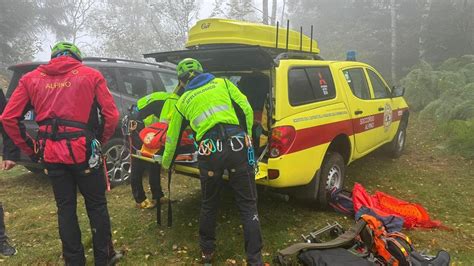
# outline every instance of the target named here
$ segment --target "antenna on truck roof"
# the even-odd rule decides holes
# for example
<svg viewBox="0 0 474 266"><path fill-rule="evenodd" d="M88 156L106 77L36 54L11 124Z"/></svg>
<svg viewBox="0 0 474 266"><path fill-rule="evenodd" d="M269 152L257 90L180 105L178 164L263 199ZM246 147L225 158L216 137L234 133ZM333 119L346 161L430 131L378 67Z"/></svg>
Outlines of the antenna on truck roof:
<svg viewBox="0 0 474 266"><path fill-rule="evenodd" d="M276 27L276 47L278 50L279 35L279 23L277 20Z"/></svg>
<svg viewBox="0 0 474 266"><path fill-rule="evenodd" d="M291 21L287 20L287 25L286 40L286 51L288 51L289 39L289 28L290 22Z"/></svg>
<svg viewBox="0 0 474 266"><path fill-rule="evenodd" d="M304 27L300 26L300 51L302 51L302 47L303 35L303 28Z"/></svg>
<svg viewBox="0 0 474 266"><path fill-rule="evenodd" d="M289 40L290 22L291 21L287 20L286 35L286 44L285 48L288 53L289 47ZM279 31L280 23L278 20L276 23L276 32L275 43L276 41L275 48L278 49L279 47ZM312 53L313 47L313 35L314 27L315 26L311 25L311 29L309 41L310 42L309 47L309 52ZM301 52L303 52L303 26L300 26L300 47L299 47Z"/></svg>

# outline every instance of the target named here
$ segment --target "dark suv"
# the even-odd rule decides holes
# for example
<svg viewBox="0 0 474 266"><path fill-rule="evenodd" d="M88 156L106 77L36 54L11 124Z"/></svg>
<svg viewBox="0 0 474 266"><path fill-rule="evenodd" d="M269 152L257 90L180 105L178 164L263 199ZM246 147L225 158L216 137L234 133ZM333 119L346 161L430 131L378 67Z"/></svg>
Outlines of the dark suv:
<svg viewBox="0 0 474 266"><path fill-rule="evenodd" d="M119 59L88 57L83 59L83 63L100 71L106 79L108 87L112 94L122 117L128 113L128 108L140 98L155 91L166 91L171 92L177 84L177 79L174 66L170 65ZM107 166L108 172L112 186L119 185L127 181L129 177L130 163L128 149L124 149L124 142L119 123L114 135L110 140L102 149L107 156ZM35 69L40 65L48 62L34 62L11 66L7 69L13 71L13 75L9 84L6 96L9 98L17 86L19 79L25 74ZM31 111L25 115L24 123L29 134L35 138L38 125L34 122L34 113ZM23 155L19 163L23 165L32 172L38 173L42 171L40 165L32 163L27 156Z"/></svg>

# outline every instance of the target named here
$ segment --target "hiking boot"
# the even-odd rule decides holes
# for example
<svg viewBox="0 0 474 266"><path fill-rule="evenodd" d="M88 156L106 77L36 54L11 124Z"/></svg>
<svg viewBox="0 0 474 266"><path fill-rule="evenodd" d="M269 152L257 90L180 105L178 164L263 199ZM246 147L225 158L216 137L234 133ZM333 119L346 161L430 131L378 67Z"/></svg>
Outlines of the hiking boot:
<svg viewBox="0 0 474 266"><path fill-rule="evenodd" d="M9 257L14 255L18 252L17 251L13 246L11 246L6 240L0 243L0 257Z"/></svg>
<svg viewBox="0 0 474 266"><path fill-rule="evenodd" d="M212 265L213 258L214 256L214 252L207 253L203 252L201 254L201 263L205 265Z"/></svg>
<svg viewBox="0 0 474 266"><path fill-rule="evenodd" d="M149 203L149 204L147 209L151 209L156 207L157 203L157 200L153 199L154 200L150 200Z"/></svg>
<svg viewBox="0 0 474 266"><path fill-rule="evenodd" d="M156 202L154 203L151 201L147 199L146 199L140 203L137 203L136 206L137 208L142 209L148 209L152 208L156 206Z"/></svg>
<svg viewBox="0 0 474 266"><path fill-rule="evenodd" d="M109 258L107 265L108 266L112 266L116 264L120 259L124 257L124 253L121 251L116 251L113 256Z"/></svg>

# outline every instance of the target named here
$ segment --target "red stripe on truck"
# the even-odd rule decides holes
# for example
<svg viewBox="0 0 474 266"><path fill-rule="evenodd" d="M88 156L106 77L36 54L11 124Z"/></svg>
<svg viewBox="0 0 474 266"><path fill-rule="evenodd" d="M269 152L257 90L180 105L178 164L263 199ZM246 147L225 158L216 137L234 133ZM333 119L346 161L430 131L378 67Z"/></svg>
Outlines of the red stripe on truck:
<svg viewBox="0 0 474 266"><path fill-rule="evenodd" d="M331 142L337 135L344 134L349 136L371 130L379 127L384 126L384 113L380 113L369 116L345 120L327 124L307 128L296 130L296 135L293 144L288 151L287 154L296 152L317 146L326 143ZM404 111L409 108L404 108L400 109L392 110L392 122L400 120Z"/></svg>

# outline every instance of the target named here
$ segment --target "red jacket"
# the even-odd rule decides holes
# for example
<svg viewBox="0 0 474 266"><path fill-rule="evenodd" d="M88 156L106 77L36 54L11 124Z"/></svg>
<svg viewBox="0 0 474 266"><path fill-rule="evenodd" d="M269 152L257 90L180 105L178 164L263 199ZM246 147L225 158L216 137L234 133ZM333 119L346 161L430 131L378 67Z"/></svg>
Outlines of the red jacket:
<svg viewBox="0 0 474 266"><path fill-rule="evenodd" d="M35 120L39 122L55 118L73 121L88 124L93 104L97 103L104 122L104 129L100 140L103 144L113 135L120 117L114 101L107 87L105 79L100 72L92 68L85 66L79 61L67 56L62 56L51 60L48 64L39 67L21 78L2 115L2 122L6 133L10 136L14 143L28 155L33 155L33 150L27 144L18 125L23 116L28 109L33 108L36 114ZM44 162L51 163L73 164L74 162L64 139L54 141L47 138L44 148ZM76 164L86 161L89 157L86 153L86 142L85 137L70 140ZM57 132L68 132L79 131L79 129L70 127L60 126ZM51 131L45 126L40 126L40 131Z"/></svg>

